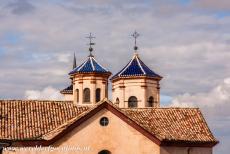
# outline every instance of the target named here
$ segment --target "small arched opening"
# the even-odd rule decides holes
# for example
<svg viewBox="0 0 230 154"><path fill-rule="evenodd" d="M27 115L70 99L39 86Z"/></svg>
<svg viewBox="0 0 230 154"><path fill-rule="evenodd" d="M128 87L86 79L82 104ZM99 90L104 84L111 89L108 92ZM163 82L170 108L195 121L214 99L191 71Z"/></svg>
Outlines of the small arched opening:
<svg viewBox="0 0 230 154"><path fill-rule="evenodd" d="M79 101L79 89L76 89L76 99L78 103Z"/></svg>
<svg viewBox="0 0 230 154"><path fill-rule="evenodd" d="M101 99L101 90L102 89L98 88L96 90L96 102L99 102Z"/></svg>
<svg viewBox="0 0 230 154"><path fill-rule="evenodd" d="M130 98L129 96L128 103L128 107L132 108L133 107L137 107L137 102L138 102L136 97L135 96L131 96Z"/></svg>
<svg viewBox="0 0 230 154"><path fill-rule="evenodd" d="M154 107L154 97L150 96L148 100L148 107Z"/></svg>
<svg viewBox="0 0 230 154"><path fill-rule="evenodd" d="M90 89L89 88L85 88L83 92L83 100L85 103L89 103L90 101Z"/></svg>
<svg viewBox="0 0 230 154"><path fill-rule="evenodd" d="M120 102L118 97L117 97L115 102L115 106L116 104L118 107Z"/></svg>

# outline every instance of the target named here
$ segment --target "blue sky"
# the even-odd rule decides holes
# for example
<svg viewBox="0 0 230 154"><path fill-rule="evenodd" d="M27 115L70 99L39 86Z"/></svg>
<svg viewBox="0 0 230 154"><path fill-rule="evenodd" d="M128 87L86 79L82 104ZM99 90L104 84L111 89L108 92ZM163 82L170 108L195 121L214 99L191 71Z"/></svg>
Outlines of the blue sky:
<svg viewBox="0 0 230 154"><path fill-rule="evenodd" d="M210 127L221 143L214 148L214 153L228 154L230 134L230 70L230 0L162 0L154 1L146 0L142 1L134 0L48 0L7 0L0 0L0 19L1 23L0 30L0 99L26 99L30 97L36 97L42 99L51 97L56 99L59 90L66 87L70 82L68 74L72 66L73 55L75 51L78 65L84 61L88 54L87 45L88 41L85 37L91 32L96 36L94 54L97 60L114 74L127 64L133 54L133 40L131 35L135 29L142 35L138 38L139 54L142 60L156 72L164 77L161 83L161 98L162 106L193 106L200 107Z"/></svg>
<svg viewBox="0 0 230 154"><path fill-rule="evenodd" d="M21 39L22 36L23 35L17 32L15 32L9 31L11 32L6 32L2 39L4 41L5 41L10 44L18 44Z"/></svg>

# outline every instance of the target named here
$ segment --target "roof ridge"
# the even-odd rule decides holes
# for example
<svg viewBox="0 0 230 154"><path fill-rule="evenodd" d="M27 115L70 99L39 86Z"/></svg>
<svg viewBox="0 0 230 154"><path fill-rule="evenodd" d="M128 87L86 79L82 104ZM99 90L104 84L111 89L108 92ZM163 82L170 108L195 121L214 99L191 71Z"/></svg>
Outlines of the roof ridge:
<svg viewBox="0 0 230 154"><path fill-rule="evenodd" d="M126 66L118 75L119 76L130 66L135 57L135 54L130 61Z"/></svg>
<svg viewBox="0 0 230 154"><path fill-rule="evenodd" d="M140 63L139 59L138 54L135 54L135 58L136 58L139 66L144 74L146 74L146 73L143 68L141 64Z"/></svg>
<svg viewBox="0 0 230 154"><path fill-rule="evenodd" d="M92 60L92 56L89 57L91 65L91 66L93 69L94 72L95 70L95 68Z"/></svg>
<svg viewBox="0 0 230 154"><path fill-rule="evenodd" d="M83 63L83 64L76 70L79 71L84 67L88 60L87 58Z"/></svg>
<svg viewBox="0 0 230 154"><path fill-rule="evenodd" d="M95 62L101 67L107 71L109 72L109 70L104 67L93 57L92 57Z"/></svg>
<svg viewBox="0 0 230 154"><path fill-rule="evenodd" d="M158 110L163 109L161 110L168 109L196 109L200 110L200 108L198 107L162 107L158 108L148 107L145 107L141 108L122 108L120 109L129 110L135 110L148 109L156 109Z"/></svg>
<svg viewBox="0 0 230 154"><path fill-rule="evenodd" d="M72 124L81 118L89 113L89 112L98 107L98 105L96 105L91 107L85 106L82 107L87 107L89 108L85 111L81 112L78 116L72 117L72 118L68 120L64 123L60 125L54 129L49 131L41 136L41 140L42 139L48 140L53 138L59 134L61 132L66 129L66 127L70 126Z"/></svg>
<svg viewBox="0 0 230 154"><path fill-rule="evenodd" d="M84 106L82 107L87 107L88 109L84 112L80 113L77 117L74 117L70 119L61 125L60 125L54 129L52 130L51 130L45 134L42 135L41 138L47 140L51 139L58 135L61 132L71 125L75 122L81 118L85 116L90 112L95 109L102 104L106 102L108 103L107 99L104 99L102 100L96 104L92 106L88 107L90 106Z"/></svg>
<svg viewBox="0 0 230 154"><path fill-rule="evenodd" d="M198 112L200 112L200 115L203 121L207 127L208 130L210 135L219 143L219 142L212 133L212 132L207 123L201 111L200 110L199 108Z"/></svg>

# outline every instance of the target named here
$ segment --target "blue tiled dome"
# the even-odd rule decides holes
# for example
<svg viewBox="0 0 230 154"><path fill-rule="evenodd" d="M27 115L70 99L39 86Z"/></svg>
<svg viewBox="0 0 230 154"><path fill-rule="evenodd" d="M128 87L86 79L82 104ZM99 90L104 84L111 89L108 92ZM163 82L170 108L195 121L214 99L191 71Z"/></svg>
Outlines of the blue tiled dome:
<svg viewBox="0 0 230 154"><path fill-rule="evenodd" d="M77 73L110 73L109 71L98 63L92 55L90 55L86 61L79 66L72 70L69 74L71 75Z"/></svg>
<svg viewBox="0 0 230 154"><path fill-rule="evenodd" d="M146 66L141 60L138 55L139 54L135 54L128 64L120 71L111 78L111 80L112 80L119 77L126 77L139 76L143 76L159 78L161 79L162 78L161 76L157 74Z"/></svg>

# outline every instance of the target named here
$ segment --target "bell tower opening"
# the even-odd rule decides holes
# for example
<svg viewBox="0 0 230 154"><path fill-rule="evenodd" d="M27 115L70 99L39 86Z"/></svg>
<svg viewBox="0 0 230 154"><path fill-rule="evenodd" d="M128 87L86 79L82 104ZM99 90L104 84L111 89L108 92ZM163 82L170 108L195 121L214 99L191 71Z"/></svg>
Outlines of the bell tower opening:
<svg viewBox="0 0 230 154"><path fill-rule="evenodd" d="M154 99L151 95L148 100L148 107L154 107Z"/></svg>
<svg viewBox="0 0 230 154"><path fill-rule="evenodd" d="M102 89L98 88L96 90L96 102L99 102L101 99L101 90Z"/></svg>
<svg viewBox="0 0 230 154"><path fill-rule="evenodd" d="M79 101L79 89L76 89L76 98L78 104Z"/></svg>
<svg viewBox="0 0 230 154"><path fill-rule="evenodd" d="M89 88L85 88L83 93L84 103L89 103L90 101L90 89Z"/></svg>
<svg viewBox="0 0 230 154"><path fill-rule="evenodd" d="M133 108L133 107L137 107L138 105L138 103L137 105L138 101L136 97L135 96L131 96L128 100L128 107Z"/></svg>
<svg viewBox="0 0 230 154"><path fill-rule="evenodd" d="M116 100L115 105L118 106L119 106L120 101L119 98L116 98Z"/></svg>

